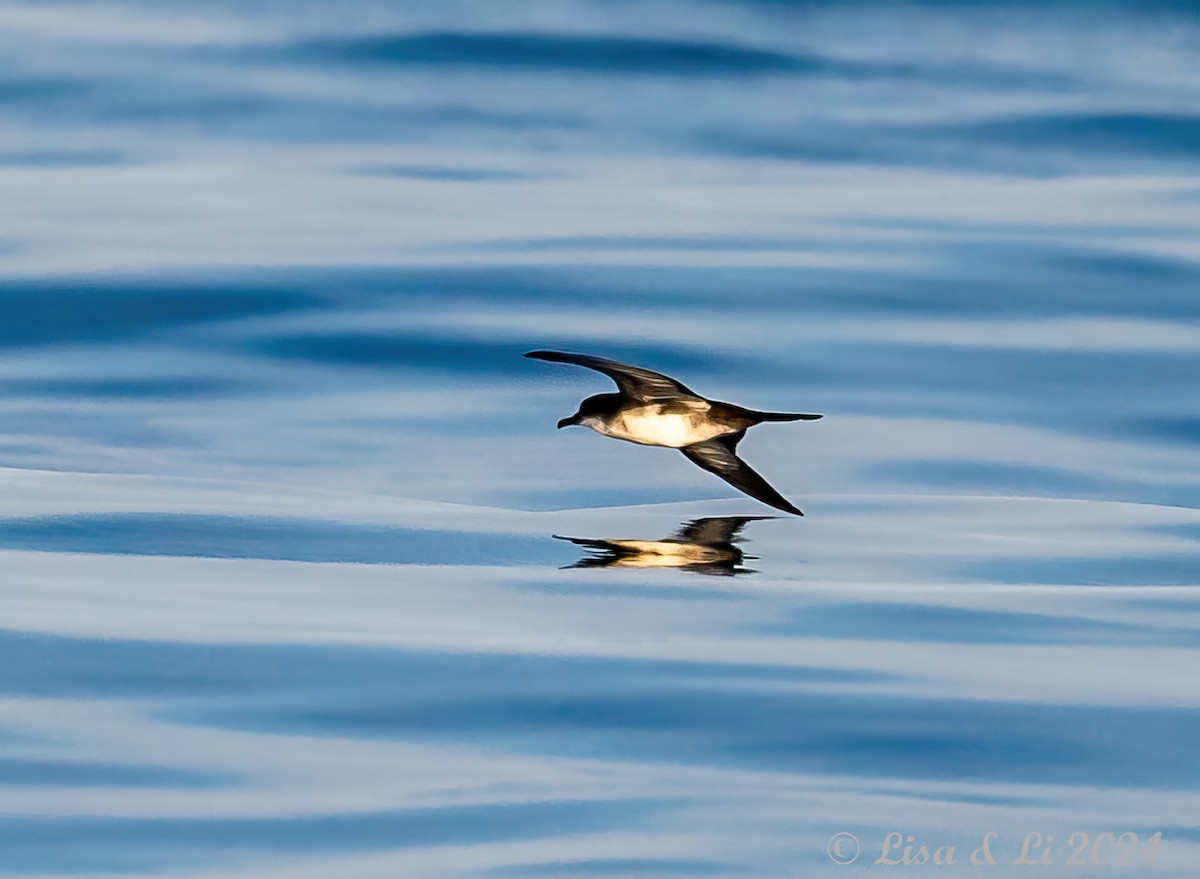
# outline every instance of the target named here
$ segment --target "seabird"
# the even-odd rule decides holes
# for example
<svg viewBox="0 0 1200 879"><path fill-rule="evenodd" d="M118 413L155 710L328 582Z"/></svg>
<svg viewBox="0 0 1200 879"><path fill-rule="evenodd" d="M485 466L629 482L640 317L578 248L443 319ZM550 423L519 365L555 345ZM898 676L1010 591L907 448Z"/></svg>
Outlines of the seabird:
<svg viewBox="0 0 1200 879"><path fill-rule="evenodd" d="M615 381L620 392L592 396L584 400L575 414L558 422L557 427L583 425L603 435L635 443L679 449L690 461L715 474L749 496L778 509L797 515L804 515L734 453L747 429L762 422L820 419L820 414L773 413L757 411L704 398L673 379L659 373L596 356L550 351L531 351L524 356L547 361L575 364L604 373Z"/></svg>
<svg viewBox="0 0 1200 879"><path fill-rule="evenodd" d="M737 544L740 532L746 523L772 517L721 517L699 519L684 523L673 536L658 540L575 538L552 535L558 539L568 541L593 553L567 567L574 568L609 567L632 568L655 568L670 567L703 574L730 575L755 572L740 566L744 559L756 557L745 555Z"/></svg>

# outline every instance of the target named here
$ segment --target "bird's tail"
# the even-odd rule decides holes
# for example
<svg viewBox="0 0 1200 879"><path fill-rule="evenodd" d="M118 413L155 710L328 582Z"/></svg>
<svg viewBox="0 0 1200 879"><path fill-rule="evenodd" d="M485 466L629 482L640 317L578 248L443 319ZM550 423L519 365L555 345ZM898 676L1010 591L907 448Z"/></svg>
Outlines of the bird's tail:
<svg viewBox="0 0 1200 879"><path fill-rule="evenodd" d="M760 422L783 422L801 420L815 420L824 417L820 414L788 413L774 413L749 410L749 414Z"/></svg>

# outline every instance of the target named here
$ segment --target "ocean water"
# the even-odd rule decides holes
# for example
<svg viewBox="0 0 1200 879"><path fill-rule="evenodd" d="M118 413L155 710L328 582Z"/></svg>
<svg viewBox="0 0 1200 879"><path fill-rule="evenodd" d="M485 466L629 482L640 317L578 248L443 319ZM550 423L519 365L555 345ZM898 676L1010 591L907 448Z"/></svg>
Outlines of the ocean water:
<svg viewBox="0 0 1200 879"><path fill-rule="evenodd" d="M651 2L0 2L0 875L8 877L545 877L1196 876L1200 853L1200 20L1193 2L655 0ZM822 421L756 427L739 451L807 515L780 517L669 451L622 444L554 423L610 384L601 374L521 357L534 347L593 352L664 371L705 395L767 410L824 412ZM686 541L700 534L719 557L691 563L623 550L611 540Z"/></svg>

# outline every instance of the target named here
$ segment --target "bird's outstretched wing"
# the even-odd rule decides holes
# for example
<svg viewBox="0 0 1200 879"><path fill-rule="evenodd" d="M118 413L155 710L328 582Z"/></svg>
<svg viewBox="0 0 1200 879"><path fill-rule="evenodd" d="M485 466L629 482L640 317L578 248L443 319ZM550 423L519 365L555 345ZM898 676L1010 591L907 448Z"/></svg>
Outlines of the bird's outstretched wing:
<svg viewBox="0 0 1200 879"><path fill-rule="evenodd" d="M571 363L601 372L614 380L623 394L640 402L652 402L684 398L698 400L703 399L685 386L669 377L653 371L620 363L612 360L595 356L562 352L540 350L526 353L526 357L553 362Z"/></svg>
<svg viewBox="0 0 1200 879"><path fill-rule="evenodd" d="M617 547L610 541L601 539L581 538L575 538L553 534L553 538L570 542L576 545L595 550L605 550L612 551Z"/></svg>
<svg viewBox="0 0 1200 879"><path fill-rule="evenodd" d="M747 522L773 518L768 516L760 517L715 517L701 518L686 523L674 534L674 540L706 546L719 546L731 544L736 540L742 528Z"/></svg>
<svg viewBox="0 0 1200 879"><path fill-rule="evenodd" d="M683 447L679 450L698 466L715 474L748 495L775 508L797 515L804 514L783 497L743 461L737 457L729 447L718 439L713 439Z"/></svg>

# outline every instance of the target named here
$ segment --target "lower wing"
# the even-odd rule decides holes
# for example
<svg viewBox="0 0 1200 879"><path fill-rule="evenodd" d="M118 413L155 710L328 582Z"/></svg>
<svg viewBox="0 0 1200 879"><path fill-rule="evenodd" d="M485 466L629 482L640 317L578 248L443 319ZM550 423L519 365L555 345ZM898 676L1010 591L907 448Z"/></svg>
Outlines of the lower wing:
<svg viewBox="0 0 1200 879"><path fill-rule="evenodd" d="M789 502L724 444L718 440L709 440L681 448L682 453L700 467L713 473L748 495L775 508L797 515L804 515L801 511Z"/></svg>

